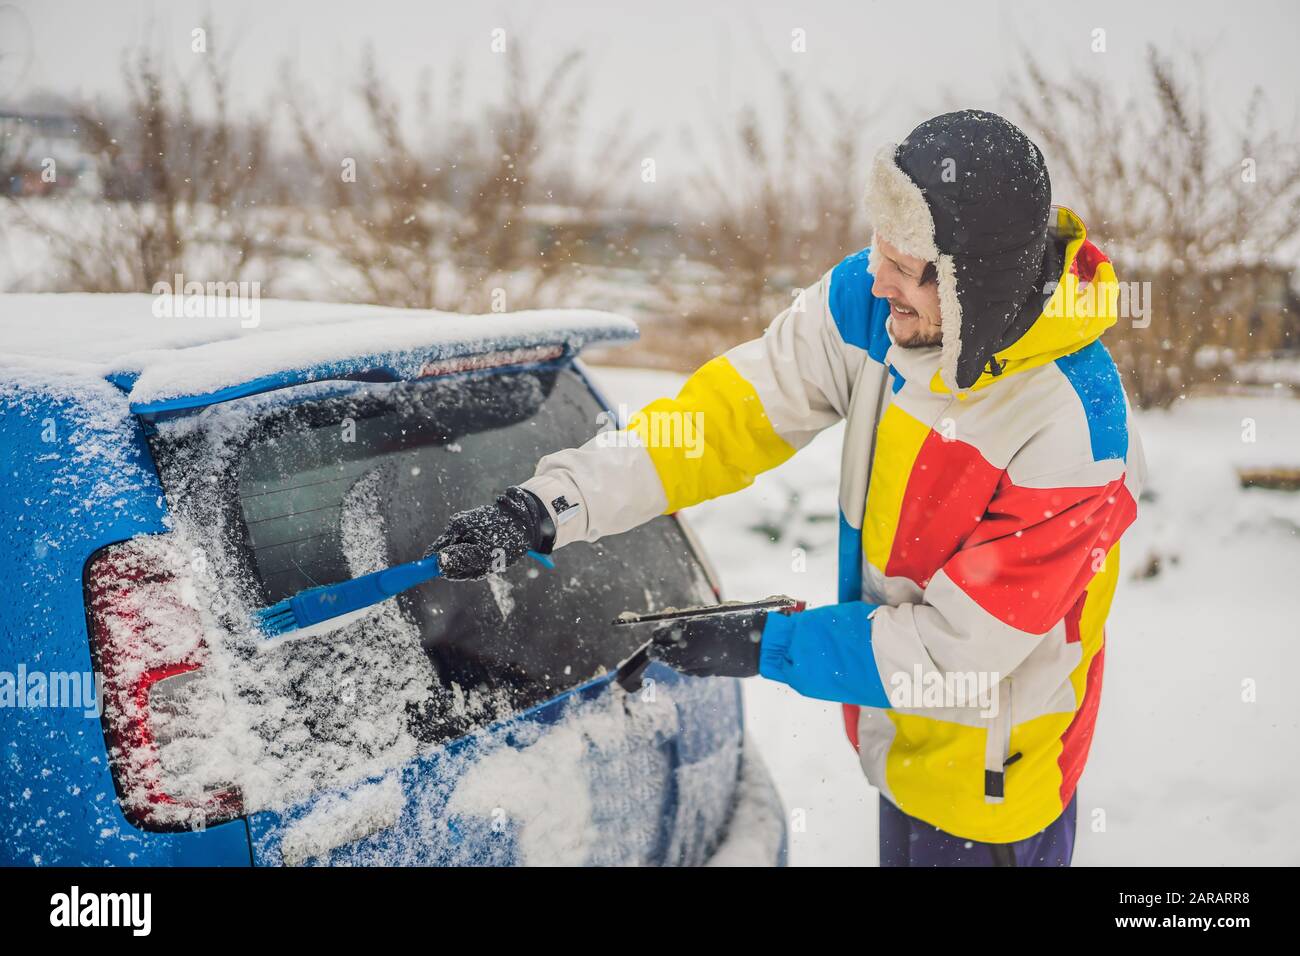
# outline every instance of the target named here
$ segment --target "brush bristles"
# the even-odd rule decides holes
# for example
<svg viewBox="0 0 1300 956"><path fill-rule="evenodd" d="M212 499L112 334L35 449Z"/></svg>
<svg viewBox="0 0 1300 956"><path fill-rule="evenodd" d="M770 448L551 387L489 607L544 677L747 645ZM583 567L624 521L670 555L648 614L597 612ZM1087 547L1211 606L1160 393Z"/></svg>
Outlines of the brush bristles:
<svg viewBox="0 0 1300 956"><path fill-rule="evenodd" d="M254 613L255 621L261 631L268 637L275 637L298 628L299 624L292 608L287 600L259 610Z"/></svg>

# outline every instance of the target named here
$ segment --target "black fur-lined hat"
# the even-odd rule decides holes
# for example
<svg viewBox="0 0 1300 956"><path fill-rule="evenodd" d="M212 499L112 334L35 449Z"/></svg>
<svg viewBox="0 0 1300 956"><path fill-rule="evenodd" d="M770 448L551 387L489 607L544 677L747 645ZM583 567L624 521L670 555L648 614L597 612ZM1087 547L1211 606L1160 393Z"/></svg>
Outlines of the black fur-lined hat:
<svg viewBox="0 0 1300 956"><path fill-rule="evenodd" d="M914 129L900 145L888 144L877 153L868 176L866 204L875 232L904 253L936 264L942 327L941 377L951 391L969 389L986 369L994 375L1001 373L993 354L1018 339L1038 317L1046 298L1045 286L1060 269L1059 250L1047 240L1052 188L1042 152L1018 127L994 113L967 109L934 117Z"/></svg>

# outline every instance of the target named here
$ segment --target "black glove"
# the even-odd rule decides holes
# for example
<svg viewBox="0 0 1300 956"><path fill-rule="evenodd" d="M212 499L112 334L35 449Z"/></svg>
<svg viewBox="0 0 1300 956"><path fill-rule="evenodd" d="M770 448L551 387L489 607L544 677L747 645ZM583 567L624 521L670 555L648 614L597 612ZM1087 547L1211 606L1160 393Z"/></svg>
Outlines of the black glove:
<svg viewBox="0 0 1300 956"><path fill-rule="evenodd" d="M425 557L437 553L443 576L453 580L481 579L516 562L529 550L550 554L555 538L554 524L541 500L529 491L514 485L496 498L496 503L453 514L443 532L430 547Z"/></svg>
<svg viewBox="0 0 1300 956"><path fill-rule="evenodd" d="M768 612L762 610L714 615L664 624L653 632L648 655L682 673L697 676L750 677L759 673L761 639Z"/></svg>

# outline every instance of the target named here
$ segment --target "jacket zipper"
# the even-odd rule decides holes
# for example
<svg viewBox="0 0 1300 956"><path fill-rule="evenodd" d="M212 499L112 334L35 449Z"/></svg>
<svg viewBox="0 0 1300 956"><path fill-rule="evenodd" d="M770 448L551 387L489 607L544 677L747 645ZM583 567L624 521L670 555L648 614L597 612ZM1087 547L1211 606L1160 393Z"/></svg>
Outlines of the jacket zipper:
<svg viewBox="0 0 1300 956"><path fill-rule="evenodd" d="M1005 795L1005 769L1022 755L1010 755L1010 738L1012 726L1011 703L1011 677L1003 678L998 690L998 705L996 713L991 717L986 740L985 769L985 802L990 803L1002 803Z"/></svg>

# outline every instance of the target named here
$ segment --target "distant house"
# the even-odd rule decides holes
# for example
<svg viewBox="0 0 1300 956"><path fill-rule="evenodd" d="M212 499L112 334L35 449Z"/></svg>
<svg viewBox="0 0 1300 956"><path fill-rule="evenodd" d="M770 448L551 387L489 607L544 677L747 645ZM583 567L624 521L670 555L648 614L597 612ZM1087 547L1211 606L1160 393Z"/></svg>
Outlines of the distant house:
<svg viewBox="0 0 1300 956"><path fill-rule="evenodd" d="M1257 350L1251 346L1257 344L1267 350L1282 353L1300 353L1300 295L1296 288L1296 275L1293 269L1269 262L1260 262L1247 265L1238 265L1213 277L1212 284L1216 291L1222 290L1224 303L1230 308L1232 317L1240 321L1229 343L1247 354Z"/></svg>
<svg viewBox="0 0 1300 956"><path fill-rule="evenodd" d="M1208 313L1214 315L1215 340L1196 349L1193 360L1200 369L1221 377L1215 380L1247 385L1288 386L1300 393L1300 295L1296 291L1294 270L1271 263L1257 263L1216 270L1209 274L1210 303Z"/></svg>
<svg viewBox="0 0 1300 956"><path fill-rule="evenodd" d="M632 210L609 209L585 210L563 205L541 205L529 208L526 217L539 251L562 249L572 259L590 264L613 267L624 266L639 268L644 262L667 263L683 253L683 237L678 225L668 220Z"/></svg>
<svg viewBox="0 0 1300 956"><path fill-rule="evenodd" d="M100 187L93 158L84 148L78 118L68 114L25 112L0 110L0 177L0 188L12 196L43 196L75 190L82 193L98 194Z"/></svg>
<svg viewBox="0 0 1300 956"><path fill-rule="evenodd" d="M1251 314L1252 328L1263 328L1268 321L1276 321L1280 330L1280 348L1286 351L1300 354L1300 294L1297 290L1297 277L1294 271L1277 267L1270 267L1261 284L1263 291L1257 303L1257 310Z"/></svg>

